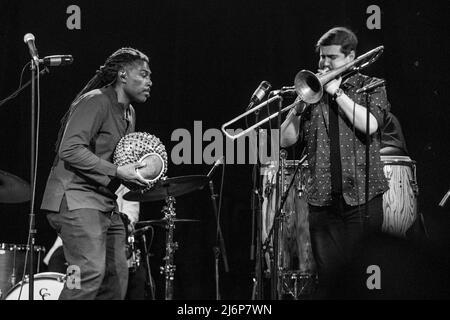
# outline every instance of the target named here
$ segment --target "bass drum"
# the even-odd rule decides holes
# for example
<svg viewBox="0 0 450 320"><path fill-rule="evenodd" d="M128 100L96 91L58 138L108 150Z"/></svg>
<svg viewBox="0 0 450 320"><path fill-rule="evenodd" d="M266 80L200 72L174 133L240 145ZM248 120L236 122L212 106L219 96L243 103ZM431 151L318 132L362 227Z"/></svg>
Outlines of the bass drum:
<svg viewBox="0 0 450 320"><path fill-rule="evenodd" d="M30 248L28 245L20 244L16 244L0 243L0 298L4 296L17 282L22 280L25 265L26 263L26 269L25 274L29 274L29 264L27 259L30 259ZM40 273L40 268L43 256L45 253L45 247L34 245L34 269L36 273Z"/></svg>
<svg viewBox="0 0 450 320"><path fill-rule="evenodd" d="M58 300L65 283L66 276L64 274L51 272L43 272L45 273L34 274L34 300ZM29 280L28 278L17 284L9 291L4 300L29 300Z"/></svg>

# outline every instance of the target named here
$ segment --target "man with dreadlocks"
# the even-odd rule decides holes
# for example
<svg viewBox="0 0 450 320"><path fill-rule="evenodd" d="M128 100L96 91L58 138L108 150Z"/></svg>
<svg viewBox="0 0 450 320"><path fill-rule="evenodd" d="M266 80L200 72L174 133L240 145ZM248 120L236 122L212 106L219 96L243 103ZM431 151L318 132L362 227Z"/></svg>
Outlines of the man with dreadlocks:
<svg viewBox="0 0 450 320"><path fill-rule="evenodd" d="M126 293L128 278L128 268L125 253L125 229L122 217L118 214L115 191L122 181L134 183L145 187L147 182L137 175L136 170L145 166L139 162L118 167L112 163L113 152L120 139L135 129L135 112L130 102L144 102L149 98L151 85L149 63L148 57L138 50L130 48L121 48L111 55L84 88L76 97L61 122L61 126L56 144L57 154L49 175L41 207L46 212L49 223L58 233L62 239L65 257L69 265L68 271L75 271L62 290L59 299L123 299Z"/></svg>

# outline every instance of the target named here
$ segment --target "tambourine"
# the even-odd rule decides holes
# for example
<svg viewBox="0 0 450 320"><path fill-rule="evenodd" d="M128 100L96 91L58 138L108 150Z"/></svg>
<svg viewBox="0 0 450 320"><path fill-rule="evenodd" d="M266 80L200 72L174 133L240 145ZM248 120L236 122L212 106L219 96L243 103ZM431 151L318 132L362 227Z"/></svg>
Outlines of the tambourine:
<svg viewBox="0 0 450 320"><path fill-rule="evenodd" d="M123 184L133 191L145 191L153 187L161 178L165 177L167 170L167 153L165 147L162 143L159 138L151 134L143 132L134 132L126 135L119 141L114 152L113 159L114 165L121 166L128 164L138 162L147 164L144 168L136 169L136 173L150 185L142 187L135 184L123 182Z"/></svg>

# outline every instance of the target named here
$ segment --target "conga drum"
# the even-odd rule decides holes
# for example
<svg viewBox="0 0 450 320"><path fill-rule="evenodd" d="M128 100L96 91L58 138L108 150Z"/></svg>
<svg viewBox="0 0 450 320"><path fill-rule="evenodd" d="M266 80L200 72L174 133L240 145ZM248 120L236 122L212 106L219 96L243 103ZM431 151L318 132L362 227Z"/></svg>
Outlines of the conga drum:
<svg viewBox="0 0 450 320"><path fill-rule="evenodd" d="M381 160L384 165L384 173L389 183L389 189L383 195L383 218L382 231L395 236L405 237L408 230L416 220L418 215L417 201L418 187L416 176L416 163L407 156L381 156Z"/></svg>
<svg viewBox="0 0 450 320"><path fill-rule="evenodd" d="M310 293L313 287L316 271L316 267L312 251L310 238L308 217L309 213L306 197L304 190L308 176L308 167L306 163L302 163L294 178L295 169L299 164L299 160L285 160L284 171L280 185L282 186L282 191L287 190L293 178L294 180L293 184L289 192L283 208L278 235L278 250L272 254L277 254L278 260L278 270L282 294L290 294L297 298L302 295ZM265 242L270 232L279 202L277 201L276 182L277 173L278 169L277 162L270 162L262 167L261 173L263 176L262 189L263 193L262 216L262 241ZM272 272L270 268L270 257L267 252L265 256L268 274ZM272 238L269 245L273 247L273 243ZM281 195L278 195L278 199L281 199Z"/></svg>

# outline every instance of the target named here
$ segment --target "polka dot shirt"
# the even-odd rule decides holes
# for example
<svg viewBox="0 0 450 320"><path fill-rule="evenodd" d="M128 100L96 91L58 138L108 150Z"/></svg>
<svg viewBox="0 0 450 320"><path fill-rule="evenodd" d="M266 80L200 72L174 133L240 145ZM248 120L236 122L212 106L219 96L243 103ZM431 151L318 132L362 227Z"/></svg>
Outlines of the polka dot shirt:
<svg viewBox="0 0 450 320"><path fill-rule="evenodd" d="M329 134L329 107L327 103L328 94L324 93L322 100L306 110L301 120L301 136L306 148L308 156L309 172L306 189L309 203L318 206L331 205L330 139ZM353 206L365 203L365 170L366 138L365 134L357 130L353 131L353 125L339 107L339 139L342 173L342 189L343 197L347 204ZM369 186L369 200L388 189L388 184L383 172L383 165L380 159L380 129L371 136L369 154L370 159ZM377 119L379 129L383 126L384 114L390 107L384 87L380 87L367 94L367 99L370 106L371 114ZM347 96L359 105L366 106L366 94L356 94L356 90L373 81L374 79L360 74L356 74L347 79L341 86Z"/></svg>

